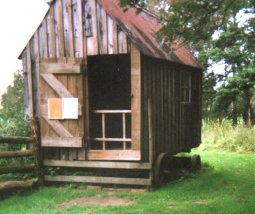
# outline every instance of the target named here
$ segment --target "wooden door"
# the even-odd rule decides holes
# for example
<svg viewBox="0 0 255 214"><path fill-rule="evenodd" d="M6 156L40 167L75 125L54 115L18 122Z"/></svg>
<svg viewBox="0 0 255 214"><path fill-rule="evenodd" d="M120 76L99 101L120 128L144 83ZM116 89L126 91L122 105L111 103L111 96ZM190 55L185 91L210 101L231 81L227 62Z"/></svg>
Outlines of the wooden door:
<svg viewBox="0 0 255 214"><path fill-rule="evenodd" d="M39 113L41 124L41 141L43 147L67 147L72 148L83 147L84 131L84 116L83 99L84 101L83 79L81 62L76 59L67 59L60 61L40 60L39 65ZM65 113L66 110L69 116ZM77 117L73 116L77 114Z"/></svg>

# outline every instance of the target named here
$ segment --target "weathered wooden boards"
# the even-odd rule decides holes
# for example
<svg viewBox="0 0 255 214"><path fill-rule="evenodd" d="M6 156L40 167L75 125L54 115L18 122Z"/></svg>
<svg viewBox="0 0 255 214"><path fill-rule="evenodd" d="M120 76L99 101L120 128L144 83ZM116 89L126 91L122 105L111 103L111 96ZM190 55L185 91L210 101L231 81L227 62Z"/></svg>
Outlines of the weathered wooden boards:
<svg viewBox="0 0 255 214"><path fill-rule="evenodd" d="M111 17L109 16L98 2L94 0L56 0L50 8L42 22L28 43L22 54L24 76L25 98L25 107L26 115L31 117L33 110L38 114L38 95L38 85L34 83L39 81L38 70L36 60L40 58L49 58L53 59L66 57L69 58L84 58L86 62L86 57L88 56L104 54L121 54L128 53L130 49L128 39L126 35Z"/></svg>
<svg viewBox="0 0 255 214"><path fill-rule="evenodd" d="M4 143L7 142L9 144L29 144L34 142L34 139L31 137L25 137L9 136L0 136L0 143Z"/></svg>
<svg viewBox="0 0 255 214"><path fill-rule="evenodd" d="M36 186L36 182L33 180L29 180L25 181L10 181L2 183L0 183L0 193L7 192L7 191L9 192L10 190L14 190L26 188L31 188L35 186Z"/></svg>
<svg viewBox="0 0 255 214"><path fill-rule="evenodd" d="M139 50L133 45L131 45L131 100L132 120L131 122L132 126L132 133L131 131L132 137L132 149L135 150L140 150L141 137L140 133L141 129L141 55Z"/></svg>
<svg viewBox="0 0 255 214"><path fill-rule="evenodd" d="M41 136L42 146L51 147L83 147L84 128L83 123L84 120L82 107L83 103L83 76L81 70L81 63L78 61L69 59L69 61L60 61L55 62L49 61L39 62L39 73L40 103L41 129ZM67 119L63 120L51 119L48 116L49 107L48 104L49 99L54 98L74 98L74 97L78 99L78 119ZM69 111L73 111L76 109L69 109Z"/></svg>
<svg viewBox="0 0 255 214"><path fill-rule="evenodd" d="M147 161L151 159L148 151L153 151L153 160L161 153L166 152L170 154L175 154L179 152L189 152L194 147L198 146L200 143L200 127L201 115L199 110L201 103L201 95L199 92L201 85L201 73L190 67L173 64L173 63L156 59L142 55L142 62L141 101L141 125L142 153L142 160ZM148 142L153 141L153 145L151 148ZM148 104L148 99L150 103L150 108ZM151 112L150 115L149 113L149 107ZM148 114L152 118L148 118Z"/></svg>
<svg viewBox="0 0 255 214"><path fill-rule="evenodd" d="M123 169L150 169L152 168L152 164L151 163L131 162L124 162L98 161L72 161L54 160L44 160L43 162L44 166L55 167L69 167L88 168L104 168Z"/></svg>
<svg viewBox="0 0 255 214"><path fill-rule="evenodd" d="M91 176L52 176L48 175L43 178L47 181L60 182L80 182L88 183L107 184L113 184L132 185L139 185L150 186L152 183L150 179L140 178L129 178L109 177L103 177L95 176L97 177Z"/></svg>
<svg viewBox="0 0 255 214"><path fill-rule="evenodd" d="M14 181L0 182L0 193L6 192L11 190L14 189L26 188L35 186L36 182L37 184L39 179L38 177L37 181L33 180L19 181ZM36 171L36 164L34 161L34 164L21 165L11 166L0 167L0 176L1 174L12 173L24 173ZM0 154L0 158L16 158L25 157L32 156L30 157L36 159L35 154L35 149L33 146L33 149L24 150L10 151L1 151ZM30 137L25 137L1 136L0 139L0 144L12 144L10 145L17 144L15 145L24 144L33 144L34 145L35 139Z"/></svg>
<svg viewBox="0 0 255 214"><path fill-rule="evenodd" d="M23 53L23 59L29 46L31 46L31 53L35 59L38 57L42 58L73 57L81 58L87 56L102 54L115 54L122 53L120 54L128 53L129 48L128 47L129 43L126 35L111 17L107 14L100 4L93 0L57 0L50 8L44 19L32 37ZM28 71L30 63L27 63Z"/></svg>

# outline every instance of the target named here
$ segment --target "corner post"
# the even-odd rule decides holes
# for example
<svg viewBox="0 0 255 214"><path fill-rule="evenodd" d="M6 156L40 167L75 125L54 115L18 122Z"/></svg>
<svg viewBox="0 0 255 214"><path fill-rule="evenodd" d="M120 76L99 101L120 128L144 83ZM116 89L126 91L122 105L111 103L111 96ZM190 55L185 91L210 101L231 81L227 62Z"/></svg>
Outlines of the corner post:
<svg viewBox="0 0 255 214"><path fill-rule="evenodd" d="M141 146L141 94L141 54L139 50L133 45L131 43L131 108L132 112L131 117L131 124L132 150L140 150Z"/></svg>

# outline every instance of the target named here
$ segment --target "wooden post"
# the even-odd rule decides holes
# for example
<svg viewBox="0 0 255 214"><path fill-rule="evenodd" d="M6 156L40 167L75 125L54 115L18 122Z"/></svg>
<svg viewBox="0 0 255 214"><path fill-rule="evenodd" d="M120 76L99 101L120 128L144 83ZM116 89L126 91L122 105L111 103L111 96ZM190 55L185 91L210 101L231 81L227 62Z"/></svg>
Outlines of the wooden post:
<svg viewBox="0 0 255 214"><path fill-rule="evenodd" d="M38 186L42 186L43 184L43 180L42 163L41 146L40 126L39 120L37 116L34 116L32 120L32 126L34 133L34 155L35 173L37 178L37 182Z"/></svg>
<svg viewBox="0 0 255 214"><path fill-rule="evenodd" d="M149 98L148 101L148 127L149 143L149 162L151 165L152 166L150 170L149 177L151 181L152 183L153 181L153 141L152 124L152 117L151 119L152 115L151 108L151 102Z"/></svg>
<svg viewBox="0 0 255 214"><path fill-rule="evenodd" d="M105 139L105 115L103 112L102 117L102 138ZM104 142L103 140L102 145L102 149L105 150L106 150L105 140Z"/></svg>
<svg viewBox="0 0 255 214"><path fill-rule="evenodd" d="M132 93L131 108L132 112L131 117L131 125L132 129L131 133L132 137L132 150L140 150L141 136L140 129L141 131L141 55L139 50L133 45L131 45L131 95Z"/></svg>
<svg viewBox="0 0 255 214"><path fill-rule="evenodd" d="M126 139L126 114L124 113L122 113L122 121L123 135L123 139ZM123 150L126 150L126 141L123 141Z"/></svg>

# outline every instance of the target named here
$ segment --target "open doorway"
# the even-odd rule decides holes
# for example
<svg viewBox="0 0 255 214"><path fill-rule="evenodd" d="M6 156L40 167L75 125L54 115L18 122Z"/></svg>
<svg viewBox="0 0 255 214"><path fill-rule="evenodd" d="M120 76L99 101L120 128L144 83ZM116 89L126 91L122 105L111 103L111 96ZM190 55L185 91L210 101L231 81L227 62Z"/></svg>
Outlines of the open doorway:
<svg viewBox="0 0 255 214"><path fill-rule="evenodd" d="M92 150L131 150L131 76L130 55L126 54L124 55L110 55L94 56L88 57L88 69L89 91L90 113L90 129L91 141L89 147Z"/></svg>

